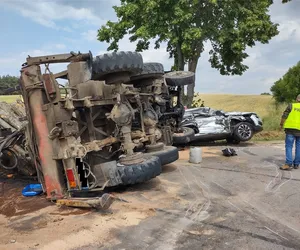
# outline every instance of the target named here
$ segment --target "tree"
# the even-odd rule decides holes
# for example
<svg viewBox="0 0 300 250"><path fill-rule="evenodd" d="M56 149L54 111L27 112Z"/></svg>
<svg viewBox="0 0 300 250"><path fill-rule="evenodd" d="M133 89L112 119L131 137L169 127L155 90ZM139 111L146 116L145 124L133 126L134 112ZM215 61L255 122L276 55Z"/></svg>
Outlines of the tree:
<svg viewBox="0 0 300 250"><path fill-rule="evenodd" d="M211 67L218 69L222 75L241 75L249 68L242 62L249 56L245 51L247 47L253 47L257 42L266 43L273 37L278 34L277 25L271 22L270 17L267 13L272 1L268 0L252 0L250 1L240 0L126 0L121 0L121 5L113 7L119 20L115 22L108 21L105 26L101 27L98 32L98 40L109 42L108 50L118 50L118 42L128 34L130 42L137 42L136 51L141 51L149 49L150 41L154 38L155 49L160 48L161 43L166 42L168 51L171 58L174 58L174 65L172 69L183 70L185 65L188 64L188 70L195 72L197 67L198 60L204 49L205 42L210 42L213 48L209 51ZM191 105L194 92L194 84L188 87L188 104Z"/></svg>
<svg viewBox="0 0 300 250"><path fill-rule="evenodd" d="M294 67L290 68L284 76L274 83L275 84L271 87L271 91L277 103L281 103L292 102L296 99L297 95L300 94L300 62L298 62Z"/></svg>
<svg viewBox="0 0 300 250"><path fill-rule="evenodd" d="M271 95L271 94L267 92L263 92L263 93L260 94L262 95Z"/></svg>
<svg viewBox="0 0 300 250"><path fill-rule="evenodd" d="M19 83L19 78L15 76L5 75L7 76L0 76L0 95L3 94L4 90L5 90L9 88L15 87L19 84L18 81Z"/></svg>

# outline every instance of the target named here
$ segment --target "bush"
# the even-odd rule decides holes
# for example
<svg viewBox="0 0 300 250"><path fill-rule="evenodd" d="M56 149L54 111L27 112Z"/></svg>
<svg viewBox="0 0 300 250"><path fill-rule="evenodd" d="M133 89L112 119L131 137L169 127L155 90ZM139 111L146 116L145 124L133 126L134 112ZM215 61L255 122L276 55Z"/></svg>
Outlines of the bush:
<svg viewBox="0 0 300 250"><path fill-rule="evenodd" d="M294 67L290 68L286 74L281 78L277 81L274 84L271 88L271 90L276 101L276 102L280 103L284 103L291 102L295 100L298 94L300 94L300 62L298 62Z"/></svg>
<svg viewBox="0 0 300 250"><path fill-rule="evenodd" d="M281 119L282 114L286 107L286 105L282 104L281 105L271 104L268 108L268 113L267 115L263 117L263 122L264 130L268 131L272 131L279 130L280 126L279 126Z"/></svg>

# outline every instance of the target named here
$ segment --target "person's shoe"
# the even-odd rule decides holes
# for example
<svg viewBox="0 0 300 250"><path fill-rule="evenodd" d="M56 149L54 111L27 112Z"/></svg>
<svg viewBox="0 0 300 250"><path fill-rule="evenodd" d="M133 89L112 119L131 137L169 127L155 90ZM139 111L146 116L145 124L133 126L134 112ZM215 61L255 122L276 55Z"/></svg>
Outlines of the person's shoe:
<svg viewBox="0 0 300 250"><path fill-rule="evenodd" d="M292 170L292 167L290 165L286 164L280 167L281 170L290 170L288 171Z"/></svg>
<svg viewBox="0 0 300 250"><path fill-rule="evenodd" d="M293 167L294 169L298 169L299 167L299 165L294 165Z"/></svg>

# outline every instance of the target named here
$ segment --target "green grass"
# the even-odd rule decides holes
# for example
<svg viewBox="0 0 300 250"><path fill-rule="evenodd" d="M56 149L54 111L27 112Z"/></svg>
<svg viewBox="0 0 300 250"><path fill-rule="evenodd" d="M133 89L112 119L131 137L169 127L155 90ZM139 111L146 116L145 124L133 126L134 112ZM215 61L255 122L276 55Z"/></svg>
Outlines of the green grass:
<svg viewBox="0 0 300 250"><path fill-rule="evenodd" d="M0 98L0 102L3 102L12 103L16 101L16 99L20 98L21 100L22 98L22 96L20 95L1 95Z"/></svg>

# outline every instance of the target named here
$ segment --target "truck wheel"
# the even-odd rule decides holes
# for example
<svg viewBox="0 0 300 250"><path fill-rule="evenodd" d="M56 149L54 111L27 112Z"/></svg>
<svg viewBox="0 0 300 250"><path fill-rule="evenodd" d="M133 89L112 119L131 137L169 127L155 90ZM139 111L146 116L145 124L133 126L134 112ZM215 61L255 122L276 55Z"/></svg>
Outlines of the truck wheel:
<svg viewBox="0 0 300 250"><path fill-rule="evenodd" d="M18 164L18 158L16 153L12 150L7 148L8 149L3 149L1 153L2 153L2 156L0 158L0 167L1 167L7 170L12 170L16 168L17 168Z"/></svg>
<svg viewBox="0 0 300 250"><path fill-rule="evenodd" d="M171 163L177 160L178 160L179 156L178 150L176 147L170 146L165 146L162 150L154 152L155 151L152 151L148 153L145 154L147 155L151 155L159 157L160 161L161 161L161 165L166 165Z"/></svg>
<svg viewBox="0 0 300 250"><path fill-rule="evenodd" d="M146 152L153 152L162 150L164 147L164 143L160 142L156 142L158 143L152 145L150 144L145 146L146 148Z"/></svg>
<svg viewBox="0 0 300 250"><path fill-rule="evenodd" d="M253 128L251 124L246 122L242 122L240 123L239 123L235 126L233 134L234 134L234 139L240 141L246 141L250 140L253 136Z"/></svg>
<svg viewBox="0 0 300 250"><path fill-rule="evenodd" d="M175 71L167 73L164 75L167 85L172 86L183 86L187 85L192 84L195 82L195 73L188 71Z"/></svg>
<svg viewBox="0 0 300 250"><path fill-rule="evenodd" d="M140 163L127 166L122 165L117 166L117 170L119 175L120 175L123 185L129 185L146 182L147 181L157 176L162 172L161 163L159 158L155 156L144 156L144 161Z"/></svg>
<svg viewBox="0 0 300 250"><path fill-rule="evenodd" d="M164 68L162 64L160 63L144 63L143 70L142 72L133 76L131 76L131 83L137 88L144 86L149 86L151 81L143 81L143 79L150 79L162 77L164 74Z"/></svg>
<svg viewBox="0 0 300 250"><path fill-rule="evenodd" d="M106 53L102 55L97 56L93 59L92 70L92 80L105 80L104 76L113 73L127 72L130 74L137 74L143 70L143 59L141 54L136 52L132 52L128 51L129 52L119 51L121 52Z"/></svg>
<svg viewBox="0 0 300 250"><path fill-rule="evenodd" d="M187 127L183 127L182 129L182 133L174 133L173 136L173 144L186 144L192 141L195 134L194 130L191 128Z"/></svg>

